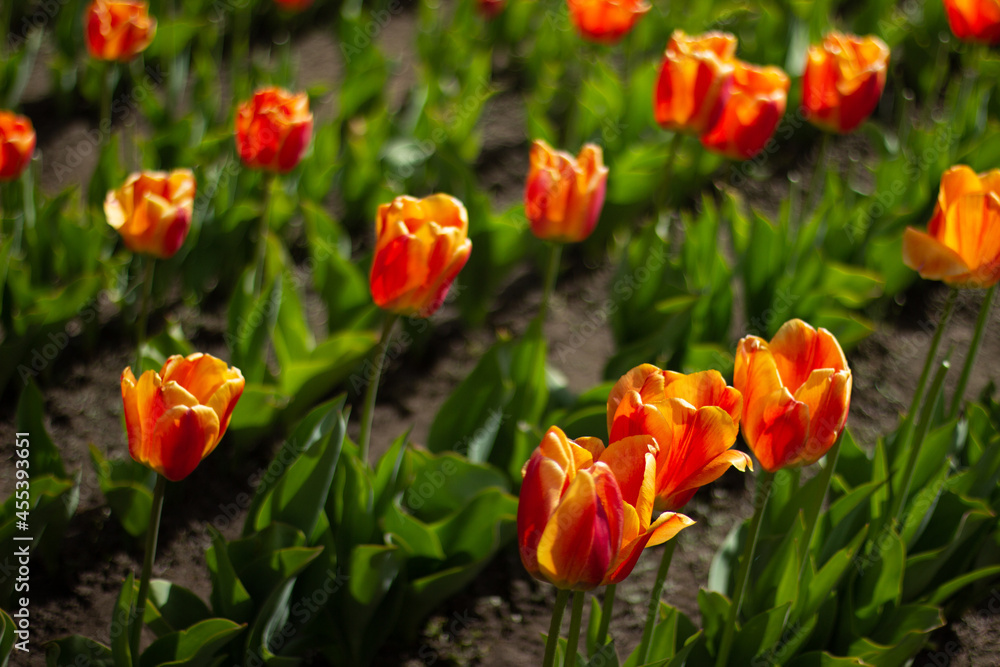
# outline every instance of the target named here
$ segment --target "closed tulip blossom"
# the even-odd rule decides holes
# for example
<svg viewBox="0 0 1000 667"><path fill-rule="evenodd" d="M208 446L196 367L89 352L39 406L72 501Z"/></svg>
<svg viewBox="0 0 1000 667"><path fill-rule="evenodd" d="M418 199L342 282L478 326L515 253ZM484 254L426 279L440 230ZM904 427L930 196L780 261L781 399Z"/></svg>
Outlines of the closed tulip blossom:
<svg viewBox="0 0 1000 667"><path fill-rule="evenodd" d="M236 137L237 151L244 164L248 167L277 173L288 173L298 165L309 144L313 125L313 116L309 109L309 101L306 93L292 94L275 86L256 91L252 98L239 106L236 119Z"/></svg>
<svg viewBox="0 0 1000 667"><path fill-rule="evenodd" d="M146 49L153 40L156 30L156 20L149 15L148 3L142 0L93 0L85 10L84 21L87 48L91 56L97 59L108 61L127 62Z"/></svg>
<svg viewBox="0 0 1000 667"><path fill-rule="evenodd" d="M653 106L655 119L660 126L670 131L701 134L715 125L730 94L737 40L732 34L715 31L692 36L675 29L668 44L654 92Z"/></svg>
<svg viewBox="0 0 1000 667"><path fill-rule="evenodd" d="M950 28L957 38L964 41L994 45L1000 44L1000 0L943 0Z"/></svg>
<svg viewBox="0 0 1000 667"><path fill-rule="evenodd" d="M107 222L120 234L125 244L131 251L165 259L174 255L180 248L189 231L194 208L195 181L193 173L187 169L180 169L169 173L149 171L137 173L130 176L121 187L108 193L104 205Z"/></svg>
<svg viewBox="0 0 1000 667"><path fill-rule="evenodd" d="M18 178L30 162L36 145L36 135L31 122L28 118L8 111L0 110L0 181L10 181Z"/></svg>
<svg viewBox="0 0 1000 667"><path fill-rule="evenodd" d="M655 489L657 510L676 510L682 508L700 487L718 479L730 466L742 471L753 466L748 454L730 448L736 441L743 404L741 393L728 386L718 371L705 371L688 375L660 369L650 364L644 364L633 369L618 381L609 396L607 410L609 438L612 443L633 436L645 435L653 437L657 443Z"/></svg>
<svg viewBox="0 0 1000 667"><path fill-rule="evenodd" d="M598 221L605 199L608 169L603 163L603 155L600 147L593 144L585 144L576 158L566 152L553 150L545 141L536 140L531 148L530 167L525 189L525 211L534 234L541 239L564 243L582 241L592 233Z"/></svg>
<svg viewBox="0 0 1000 667"><path fill-rule="evenodd" d="M403 195L379 207L376 218L376 246L370 274L370 285L374 302L381 308L402 315L429 317L441 306L451 285L469 258L472 245L468 237L468 215L463 203L447 194L436 194L422 199Z"/></svg>
<svg viewBox="0 0 1000 667"><path fill-rule="evenodd" d="M905 230L903 240L903 259L905 264L917 271L926 279L941 280L950 285L958 287L990 287L1000 281L1000 169L977 175L969 166L959 165L948 169L943 175L937 203L926 233L909 227Z"/></svg>
<svg viewBox="0 0 1000 667"><path fill-rule="evenodd" d="M734 67L731 92L715 124L701 136L701 143L708 149L735 160L745 160L753 157L763 150L772 136L786 109L788 91L790 83L787 75L776 66L758 67L736 60Z"/></svg>
<svg viewBox="0 0 1000 667"><path fill-rule="evenodd" d="M524 468L518 508L517 527L522 563L532 576L561 588L581 591L622 581L630 574L642 550L667 541L693 523L687 516L668 512L651 521L654 500L655 444L650 436L626 438L606 448L598 438L568 439L558 427L551 427Z"/></svg>
<svg viewBox="0 0 1000 667"><path fill-rule="evenodd" d="M168 358L159 373L149 369L137 381L130 367L126 368L120 376L130 454L134 460L152 469L171 481L178 481L186 477L214 450L228 427L233 410L244 389L244 379L239 369L228 367L226 363L210 355L195 353L186 357L175 355Z"/></svg>
<svg viewBox="0 0 1000 667"><path fill-rule="evenodd" d="M570 16L580 35L586 39L597 43L609 45L619 42L633 27L641 17L651 9L651 5L645 0L567 0Z"/></svg>
<svg viewBox="0 0 1000 667"><path fill-rule="evenodd" d="M850 403L852 375L840 345L830 332L821 328L817 330L799 319L787 321L769 342L755 336L747 336L738 343L733 386L744 395L742 424L744 437L764 469L772 473L783 468L809 465L821 459L837 440L846 424Z"/></svg>
<svg viewBox="0 0 1000 667"><path fill-rule="evenodd" d="M279 6L282 9L289 12L298 12L303 11L311 6L314 0L274 0L275 4Z"/></svg>
<svg viewBox="0 0 1000 667"><path fill-rule="evenodd" d="M802 108L805 118L816 126L832 132L847 133L857 128L875 110L884 89L890 52L888 46L879 38L872 36L859 37L830 31L825 37L821 45L814 45L809 48L802 84L803 89Z"/></svg>
<svg viewBox="0 0 1000 667"><path fill-rule="evenodd" d="M488 19L494 18L500 14L506 5L506 0L478 0L477 5L478 10L481 15Z"/></svg>

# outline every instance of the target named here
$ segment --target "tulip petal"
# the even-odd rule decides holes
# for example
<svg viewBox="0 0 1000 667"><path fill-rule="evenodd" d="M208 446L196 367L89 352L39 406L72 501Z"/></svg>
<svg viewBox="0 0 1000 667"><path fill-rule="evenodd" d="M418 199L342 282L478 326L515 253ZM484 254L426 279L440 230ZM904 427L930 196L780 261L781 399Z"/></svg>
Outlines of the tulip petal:
<svg viewBox="0 0 1000 667"><path fill-rule="evenodd" d="M846 422L849 410L852 384L852 374L848 371L836 371L828 368L813 370L808 380L795 395L796 400L809 406L810 421L808 438L804 448L796 457L796 464L809 465L818 461L832 446L843 429Z"/></svg>
<svg viewBox="0 0 1000 667"><path fill-rule="evenodd" d="M847 369L846 358L835 337L823 328L816 330L798 318L784 323L768 345L780 378L781 384L794 394L808 379L814 369L823 368L831 368L838 371Z"/></svg>
<svg viewBox="0 0 1000 667"><path fill-rule="evenodd" d="M652 452L656 452L656 443L653 438L647 435L637 435L620 439L612 443L601 456L600 461L609 467L618 483L623 501L635 508L640 517L648 517L652 510L656 467ZM647 461L647 453L651 457Z"/></svg>
<svg viewBox="0 0 1000 667"><path fill-rule="evenodd" d="M215 412L206 406L196 405L192 407L179 405L166 410L157 422L150 436L149 465L171 481L178 481L188 476L201 461L210 444L216 441L219 429L218 418Z"/></svg>
<svg viewBox="0 0 1000 667"><path fill-rule="evenodd" d="M742 412L743 398L739 391L727 385L721 374L714 369L685 375L669 371L663 372L664 382L662 396L664 401L675 398L679 398L696 407L717 406L729 414L732 419L738 423Z"/></svg>
<svg viewBox="0 0 1000 667"><path fill-rule="evenodd" d="M517 518L520 554L525 567L534 577L539 574L537 550L543 533L553 512L557 506L563 489L565 473L555 462L536 452L525 465L524 478L520 493Z"/></svg>
<svg viewBox="0 0 1000 667"><path fill-rule="evenodd" d="M782 389L749 405L748 413L743 423L746 438L762 467L769 472L773 472L795 461L805 446L809 427L809 409L807 405L794 400L787 389Z"/></svg>
<svg viewBox="0 0 1000 667"><path fill-rule="evenodd" d="M667 512L662 514L650 527L646 532L622 547L617 560L610 569L603 584L619 583L631 573L643 549L665 543L686 527L693 525L694 521L684 515Z"/></svg>
<svg viewBox="0 0 1000 667"><path fill-rule="evenodd" d="M969 268L962 257L955 251L946 246L933 237L910 227L904 231L903 242L903 263L915 270L925 279L938 280L957 280L961 279L969 274Z"/></svg>
<svg viewBox="0 0 1000 667"><path fill-rule="evenodd" d="M607 426L609 435L611 434L616 413L621 402L629 392L638 392L645 384L648 378L661 373L660 369L651 364L643 364L632 369L620 378L610 392L607 405Z"/></svg>

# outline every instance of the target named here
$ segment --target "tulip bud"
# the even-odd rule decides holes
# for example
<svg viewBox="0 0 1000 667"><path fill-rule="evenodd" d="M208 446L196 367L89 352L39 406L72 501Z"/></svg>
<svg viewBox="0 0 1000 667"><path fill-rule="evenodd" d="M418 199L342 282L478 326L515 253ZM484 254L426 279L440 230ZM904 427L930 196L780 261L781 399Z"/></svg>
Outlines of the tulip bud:
<svg viewBox="0 0 1000 667"><path fill-rule="evenodd" d="M8 181L18 178L30 162L36 143L36 135L31 122L29 118L6 111L0 110L0 181Z"/></svg>
<svg viewBox="0 0 1000 667"><path fill-rule="evenodd" d="M125 244L131 251L165 259L174 255L183 243L190 228L194 207L195 181L193 173L185 168L168 173L149 171L132 174L121 187L108 193L104 205L107 222L120 234Z"/></svg>
<svg viewBox="0 0 1000 667"><path fill-rule="evenodd" d="M737 39L729 33L713 32L690 36L679 30L675 30L668 44L654 93L654 116L660 126L671 131L701 134L716 123L729 96L732 83L733 61L737 45Z"/></svg>
<svg viewBox="0 0 1000 667"><path fill-rule="evenodd" d="M785 111L790 82L786 74L777 67L766 67L760 68L735 60L732 82L731 94L725 102L717 122L700 138L704 147L733 159L742 160L752 158L762 150L771 138Z"/></svg>
<svg viewBox="0 0 1000 667"><path fill-rule="evenodd" d="M996 45L1000 44L1000 0L943 0L950 28L957 38L964 41Z"/></svg>
<svg viewBox="0 0 1000 667"><path fill-rule="evenodd" d="M806 120L830 132L848 133L858 127L876 108L885 85L890 51L883 41L873 36L860 37L831 32L825 36L822 44L810 46L803 78L803 92L802 107Z"/></svg>
<svg viewBox="0 0 1000 667"><path fill-rule="evenodd" d="M622 39L651 7L646 0L567 0L571 18L579 33L584 38L597 43L609 45L616 43Z"/></svg>
<svg viewBox="0 0 1000 667"><path fill-rule="evenodd" d="M555 151L543 140L535 140L530 155L530 168L525 190L525 210L534 234L544 240L560 242L578 242L587 238L596 226L605 198L608 168L604 166L601 147L591 144L584 145L577 159L562 151Z"/></svg>
<svg viewBox="0 0 1000 667"><path fill-rule="evenodd" d="M279 88L271 87L257 90L252 98L239 106L236 121L236 142L239 155L244 164L251 168L280 173L285 173L297 166L308 146L312 134L313 117L309 109L308 96L304 93L294 95Z"/></svg>
<svg viewBox="0 0 1000 667"><path fill-rule="evenodd" d="M154 38L156 30L156 20L148 15L148 3L142 0L94 0L86 9L84 20L87 47L91 56L99 60L126 62L147 48Z"/></svg>

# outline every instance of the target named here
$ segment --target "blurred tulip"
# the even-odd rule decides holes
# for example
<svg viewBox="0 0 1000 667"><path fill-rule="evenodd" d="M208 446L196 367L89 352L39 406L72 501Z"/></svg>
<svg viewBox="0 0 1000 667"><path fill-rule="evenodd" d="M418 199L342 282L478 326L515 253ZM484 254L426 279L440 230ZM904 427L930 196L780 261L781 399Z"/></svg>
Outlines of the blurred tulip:
<svg viewBox="0 0 1000 667"><path fill-rule="evenodd" d="M766 67L760 68L735 60L731 92L716 123L700 138L704 147L733 159L744 160L753 157L763 149L771 138L785 111L790 82L786 74L777 67Z"/></svg>
<svg viewBox="0 0 1000 667"><path fill-rule="evenodd" d="M631 572L643 548L663 543L693 523L687 516L667 512L651 522L655 468L655 444L649 436L625 438L607 448L596 438L569 440L558 427L551 427L523 469L517 521L520 552L523 564L532 576L564 589L586 590L624 580Z"/></svg>
<svg viewBox="0 0 1000 667"><path fill-rule="evenodd" d="M996 45L1000 44L1000 0L943 0L949 25L952 31L959 40Z"/></svg>
<svg viewBox="0 0 1000 667"><path fill-rule="evenodd" d="M506 5L506 0L478 0L477 7L481 15L488 19L494 18L502 12Z"/></svg>
<svg viewBox="0 0 1000 667"><path fill-rule="evenodd" d="M472 245L468 237L468 215L463 203L447 194L436 194L422 199L406 196L397 197L390 203L380 205L376 219L376 246L370 274L370 285L374 301L380 308L403 315L429 317L441 306L452 283L468 259Z"/></svg>
<svg viewBox="0 0 1000 667"><path fill-rule="evenodd" d="M312 134L313 116L309 109L309 101L306 93L292 94L275 86L256 91L252 98L239 106L236 121L236 142L239 155L244 164L251 168L280 173L288 172L298 165L308 146Z"/></svg>
<svg viewBox="0 0 1000 667"><path fill-rule="evenodd" d="M179 169L169 173L149 171L132 174L119 189L108 192L104 205L105 214L109 224L120 233L125 244L131 251L165 259L174 255L183 243L190 228L194 207L195 181L193 173L187 169Z"/></svg>
<svg viewBox="0 0 1000 667"><path fill-rule="evenodd" d="M176 354L167 359L160 372L146 371L137 381L130 367L124 370L121 377L121 385L130 454L134 460L154 470L171 481L178 481L188 476L214 449L227 429L232 412L244 389L244 378L239 370L210 355L196 353L185 357Z"/></svg>
<svg viewBox="0 0 1000 667"><path fill-rule="evenodd" d="M311 6L314 0L274 0L275 4L279 6L282 9L289 12L298 12L303 11Z"/></svg>
<svg viewBox="0 0 1000 667"><path fill-rule="evenodd" d="M154 38L156 30L156 20L149 15L148 3L142 0L94 0L86 9L84 21L87 47L91 56L99 60L126 62L147 48Z"/></svg>
<svg viewBox="0 0 1000 667"><path fill-rule="evenodd" d="M701 134L716 123L729 96L732 83L733 61L737 45L736 37L728 33L710 32L690 37L681 30L675 30L668 44L654 93L654 116L660 126L671 131Z"/></svg>
<svg viewBox="0 0 1000 667"><path fill-rule="evenodd" d="M633 27L636 23L651 7L646 0L567 0L570 16L580 35L584 38L597 43L609 45L620 41Z"/></svg>
<svg viewBox="0 0 1000 667"><path fill-rule="evenodd" d="M737 437L742 409L742 396L725 382L717 371L706 371L686 375L660 369L650 364L644 364L633 369L618 381L609 395L607 413L609 438L612 443L631 436L647 435L653 437L657 444L655 488L657 510L676 510L682 508L700 487L718 479L731 465L741 471L754 468L748 454L731 449Z"/></svg>
<svg viewBox="0 0 1000 667"><path fill-rule="evenodd" d="M0 110L0 181L10 181L18 178L30 162L36 143L36 135L31 122L29 118L15 114L9 111Z"/></svg>
<svg viewBox="0 0 1000 667"><path fill-rule="evenodd" d="M553 150L545 141L535 140L530 151L530 167L525 190L525 211L535 235L541 239L559 242L578 242L587 238L596 226L605 198L608 169L603 163L602 148L593 144L585 144L576 158L566 152Z"/></svg>
<svg viewBox="0 0 1000 667"><path fill-rule="evenodd" d="M966 287L990 287L1000 281L1000 170L996 169L978 176L969 166L959 165L948 169L943 175L937 203L926 233L910 228L905 229L903 240L903 259L905 264L917 271L924 279L941 280L953 286Z"/></svg>
<svg viewBox="0 0 1000 667"><path fill-rule="evenodd" d="M858 37L830 31L825 37L822 44L810 46L802 83L803 90L802 107L805 118L816 126L832 132L845 133L853 131L870 115L877 105L884 89L890 52L888 46L880 39L874 36Z"/></svg>
<svg viewBox="0 0 1000 667"><path fill-rule="evenodd" d="M733 385L744 395L742 424L744 437L764 469L771 473L787 467L810 465L823 457L836 441L846 424L850 403L852 375L840 345L830 332L821 328L817 330L796 318L785 323L769 343L756 336L746 336L738 344Z"/></svg>

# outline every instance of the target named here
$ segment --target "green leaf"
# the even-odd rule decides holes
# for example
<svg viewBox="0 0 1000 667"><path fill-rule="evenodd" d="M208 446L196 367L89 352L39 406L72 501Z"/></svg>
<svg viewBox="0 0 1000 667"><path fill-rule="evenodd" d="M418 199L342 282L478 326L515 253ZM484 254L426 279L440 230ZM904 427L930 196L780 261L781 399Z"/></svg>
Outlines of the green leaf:
<svg viewBox="0 0 1000 667"><path fill-rule="evenodd" d="M61 479L68 478L62 459L57 448L46 430L44 423L44 397L33 380L29 380L22 391L18 404L15 418L17 431L30 434L30 447L27 452L32 477L48 474Z"/></svg>
<svg viewBox="0 0 1000 667"><path fill-rule="evenodd" d="M853 613L862 626L876 620L883 605L892 602L898 602L902 594L903 574L905 569L906 549L898 533L891 526L885 526L882 532L872 537L872 553L866 553L866 561L860 569L854 602Z"/></svg>
<svg viewBox="0 0 1000 667"><path fill-rule="evenodd" d="M346 623L346 629L353 655L359 656L368 651L363 645L369 626L375 619L380 605L385 599L405 563L405 555L395 547L372 545L359 545L351 552L346 593L346 606L342 608L343 617ZM379 622L385 629L392 628L393 619L380 618Z"/></svg>
<svg viewBox="0 0 1000 667"><path fill-rule="evenodd" d="M46 667L78 667L81 657L86 660L85 664L89 667L116 667L117 663L113 660L112 651L108 647L88 638L77 635L54 640L46 642Z"/></svg>
<svg viewBox="0 0 1000 667"><path fill-rule="evenodd" d="M130 459L118 461L108 461L96 446L91 444L89 448L90 458L95 470L99 485L114 515L129 534L137 538L144 535L148 526L153 499L151 483L155 483L155 473Z"/></svg>
<svg viewBox="0 0 1000 667"><path fill-rule="evenodd" d="M493 488L507 491L511 487L503 474L492 466L473 463L461 456L453 453L437 455L410 448L409 452L412 463L414 477L402 499L402 505L417 517L426 522L439 520L449 515L457 509L466 506L474 497L485 489Z"/></svg>
<svg viewBox="0 0 1000 667"><path fill-rule="evenodd" d="M139 667L150 667L210 664L211 660L217 652L245 629L246 624L239 624L227 619L213 618L197 622L185 630L169 634L154 641L143 653Z"/></svg>
<svg viewBox="0 0 1000 667"><path fill-rule="evenodd" d="M731 660L733 664L747 665L752 664L753 659L777 643L783 631L786 614L792 602L785 602L779 606L752 617L743 624L735 638L732 647Z"/></svg>
<svg viewBox="0 0 1000 667"><path fill-rule="evenodd" d="M929 598L928 602L933 605L940 605L945 603L950 598L966 587L974 583L983 579L988 579L1000 576L1000 565L983 568L964 574L953 579L942 585L938 586Z"/></svg>
<svg viewBox="0 0 1000 667"><path fill-rule="evenodd" d="M141 619L134 619L136 588L133 575L131 571L126 578L116 602L110 631L112 656L115 667L132 667L135 663L131 654L130 639L132 633L133 623L142 623Z"/></svg>
<svg viewBox="0 0 1000 667"><path fill-rule="evenodd" d="M7 667L16 642L18 638L16 634L17 630L17 626L11 617L2 609L0 609L0 667Z"/></svg>
<svg viewBox="0 0 1000 667"><path fill-rule="evenodd" d="M820 607L839 584L847 570L854 562L858 550L867 535L867 526L861 530L847 546L833 554L812 577L808 580L806 594L797 601L801 604L798 615L803 618L808 618L816 614Z"/></svg>
<svg viewBox="0 0 1000 667"><path fill-rule="evenodd" d="M236 572L230 560L226 543L220 533L209 525L209 530L212 536L212 545L206 552L206 562L212 582L212 589L210 599L212 607L215 613L240 622L249 621L254 606L250 596Z"/></svg>
<svg viewBox="0 0 1000 667"><path fill-rule="evenodd" d="M193 624L211 618L211 613L207 606L196 594L181 586L162 579L152 579L150 583L144 618L144 622L160 637L185 629Z"/></svg>
<svg viewBox="0 0 1000 667"><path fill-rule="evenodd" d="M837 657L825 652L815 651L797 656L787 663L785 667L862 667L867 664L858 658L848 657Z"/></svg>
<svg viewBox="0 0 1000 667"><path fill-rule="evenodd" d="M711 643L716 643L716 637L720 638L729 614L730 602L726 597L718 593L701 589L698 593L698 607L701 612L703 629L707 640Z"/></svg>
<svg viewBox="0 0 1000 667"><path fill-rule="evenodd" d="M585 662L585 667L618 667L619 664L614 642L615 641L611 640L596 652L589 652L590 659Z"/></svg>

